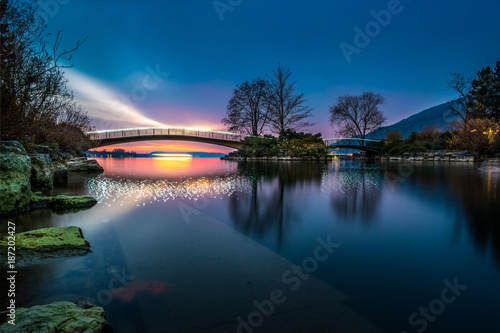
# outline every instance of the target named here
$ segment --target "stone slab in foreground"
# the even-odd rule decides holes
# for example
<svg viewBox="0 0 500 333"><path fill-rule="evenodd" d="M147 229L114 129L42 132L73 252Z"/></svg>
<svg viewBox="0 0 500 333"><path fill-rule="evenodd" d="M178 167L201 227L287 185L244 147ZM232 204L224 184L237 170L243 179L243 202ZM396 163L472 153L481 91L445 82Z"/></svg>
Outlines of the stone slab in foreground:
<svg viewBox="0 0 500 333"><path fill-rule="evenodd" d="M15 313L14 326L9 323L11 319L6 311L0 312L0 332L35 332L39 333L72 332L99 333L104 333L113 332L113 328L106 320L104 309L101 307L89 307L91 308L80 307L73 303L67 302L56 302L44 305L39 305L28 308L17 308Z"/></svg>
<svg viewBox="0 0 500 333"><path fill-rule="evenodd" d="M47 228L19 233L15 234L16 248L16 265L21 266L28 264L38 263L44 260L77 255L83 255L90 252L90 244L84 238L80 227L71 226L62 228ZM8 245L8 236L0 241L0 246L2 249L2 257L6 252L5 250ZM8 261L3 258L2 258L3 263Z"/></svg>

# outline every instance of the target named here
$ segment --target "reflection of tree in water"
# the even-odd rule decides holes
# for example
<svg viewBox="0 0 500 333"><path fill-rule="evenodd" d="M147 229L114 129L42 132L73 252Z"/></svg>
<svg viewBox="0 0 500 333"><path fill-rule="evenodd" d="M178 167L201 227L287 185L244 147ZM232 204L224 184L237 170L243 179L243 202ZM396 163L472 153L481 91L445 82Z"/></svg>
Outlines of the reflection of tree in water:
<svg viewBox="0 0 500 333"><path fill-rule="evenodd" d="M454 207L462 207L465 215L456 222L464 221L469 235L473 240L477 248L484 253L491 250L498 264L500 264L500 225L499 221L500 211L500 174L497 169L485 166L479 169L472 165L454 164L445 165L436 163L429 165L414 165L410 169L410 175L404 179L404 183L413 193L418 191L418 195L447 201L451 199L453 203L448 205ZM387 171L398 174L398 163L387 167ZM461 231L458 227L456 232Z"/></svg>
<svg viewBox="0 0 500 333"><path fill-rule="evenodd" d="M238 172L243 175L250 182L251 192L241 192L236 196L232 196L230 202L231 216L235 225L246 234L252 233L262 236L273 230L277 233L278 248L281 244L285 230L293 222L298 222L299 216L293 205L292 195L296 186L305 186L309 184L319 186L326 164L318 162L272 162L244 161L238 163Z"/></svg>
<svg viewBox="0 0 500 333"><path fill-rule="evenodd" d="M483 252L491 250L498 264L500 263L500 172L484 167L480 170L476 170L471 173L469 169L464 172L463 168L453 168L452 172L448 178L448 184L451 195L460 201L465 211L469 234L474 241L477 247Z"/></svg>
<svg viewBox="0 0 500 333"><path fill-rule="evenodd" d="M323 179L322 186L322 190L331 200L331 205L334 211L341 220L348 221L360 220L363 222L370 222L373 218L381 199L380 182L382 175L381 167L378 164L364 163L349 161L340 161L336 160L330 165L328 172Z"/></svg>

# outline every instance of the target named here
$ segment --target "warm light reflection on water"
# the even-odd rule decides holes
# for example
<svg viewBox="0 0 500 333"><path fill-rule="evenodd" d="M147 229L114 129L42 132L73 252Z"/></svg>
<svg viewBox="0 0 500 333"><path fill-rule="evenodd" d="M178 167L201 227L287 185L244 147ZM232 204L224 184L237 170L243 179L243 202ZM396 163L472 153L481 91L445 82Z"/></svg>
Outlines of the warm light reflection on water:
<svg viewBox="0 0 500 333"><path fill-rule="evenodd" d="M215 158L188 158L179 156L179 158L172 157L146 158L95 158L99 163L105 169L104 176L111 176L118 175L133 179L140 178L167 178L169 179L206 176L208 174L221 176L227 173L234 172L237 167L237 163L227 161L223 162ZM221 162L224 166L221 168Z"/></svg>
<svg viewBox="0 0 500 333"><path fill-rule="evenodd" d="M155 160L190 160L192 159L192 155L188 154L168 153L158 153L160 154L155 154L153 155Z"/></svg>
<svg viewBox="0 0 500 333"><path fill-rule="evenodd" d="M108 206L128 204L135 201L137 206L155 202L179 199L197 200L201 197L205 197L220 198L230 196L236 192L246 192L251 188L246 178L235 174L227 174L223 176L207 177L203 177L196 179L189 178L176 180L158 179L131 180L119 177L98 177L88 179L87 186L91 195L95 197L99 202Z"/></svg>

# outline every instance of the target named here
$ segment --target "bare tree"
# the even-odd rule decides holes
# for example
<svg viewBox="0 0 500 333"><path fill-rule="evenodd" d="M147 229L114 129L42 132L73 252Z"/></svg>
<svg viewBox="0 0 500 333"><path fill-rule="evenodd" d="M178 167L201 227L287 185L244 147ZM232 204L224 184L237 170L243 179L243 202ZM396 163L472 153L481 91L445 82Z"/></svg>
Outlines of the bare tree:
<svg viewBox="0 0 500 333"><path fill-rule="evenodd" d="M449 75L451 76L448 82L448 88L455 90L458 94L458 98L452 101L456 103L450 103L449 109L454 113L458 115L463 121L465 125L469 119L470 115L472 112L471 108L472 102L470 98L471 82L473 81L469 78L466 78L463 73L454 72Z"/></svg>
<svg viewBox="0 0 500 333"><path fill-rule="evenodd" d="M372 92L364 92L361 96L354 96L346 95L337 97L337 103L332 107L330 107L330 117L331 125L339 127L338 133L343 137L355 137L364 140L367 134L379 128L387 119L379 109L379 105L385 104L385 99L380 94L376 94Z"/></svg>
<svg viewBox="0 0 500 333"><path fill-rule="evenodd" d="M80 132L90 129L88 115L80 109L73 100L73 94L66 89L66 80L64 76L64 69L72 67L71 63L72 53L83 43L78 41L72 49L60 49L61 33L57 33L52 47L48 44L45 23L38 13L38 7L35 0L0 0L0 39L1 43L0 56L0 87L1 135L3 139L17 139L23 141L29 140L34 143L58 142L58 135L57 126L68 120L67 115L72 112L71 127Z"/></svg>
<svg viewBox="0 0 500 333"><path fill-rule="evenodd" d="M269 83L265 80L260 78L256 78L250 82L246 81L234 89L232 97L228 103L226 117L222 119L222 123L227 126L230 131L241 132L257 136L262 134L268 120Z"/></svg>
<svg viewBox="0 0 500 333"><path fill-rule="evenodd" d="M291 71L278 63L278 66L271 76L268 75L270 83L269 114L269 126L272 131L282 137L286 130L293 130L297 131L302 130L313 124L303 121L307 118L312 116L312 109L306 106L307 99L304 98L304 94L295 94L295 82L290 81Z"/></svg>

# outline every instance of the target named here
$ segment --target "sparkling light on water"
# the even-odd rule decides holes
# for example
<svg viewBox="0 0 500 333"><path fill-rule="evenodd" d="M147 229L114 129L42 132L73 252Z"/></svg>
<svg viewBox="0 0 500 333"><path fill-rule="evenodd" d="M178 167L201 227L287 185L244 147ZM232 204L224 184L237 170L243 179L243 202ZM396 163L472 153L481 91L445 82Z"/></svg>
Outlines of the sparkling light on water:
<svg viewBox="0 0 500 333"><path fill-rule="evenodd" d="M88 179L87 183L87 187L91 195L96 198L99 202L109 206L119 204L120 206L127 202L134 201L137 206L155 202L180 199L196 200L202 197L220 198L232 195L237 192L246 192L251 190L249 181L243 176L232 174L228 174L222 177L203 177L196 179L190 178L177 180L155 179L134 180L118 177L110 177L104 176Z"/></svg>

